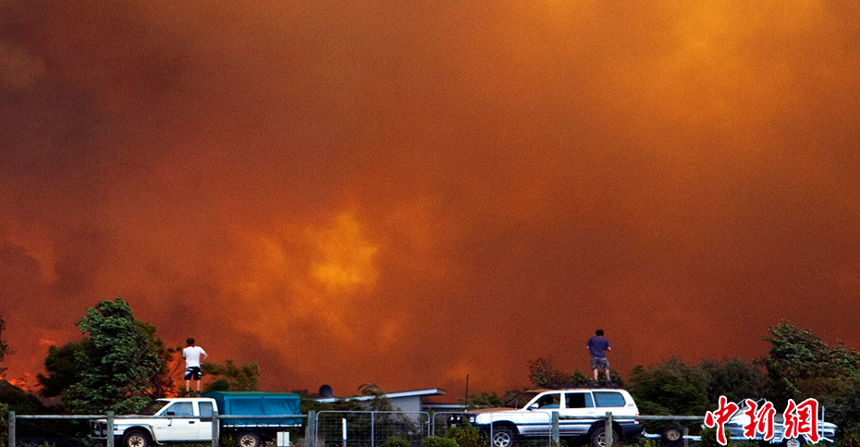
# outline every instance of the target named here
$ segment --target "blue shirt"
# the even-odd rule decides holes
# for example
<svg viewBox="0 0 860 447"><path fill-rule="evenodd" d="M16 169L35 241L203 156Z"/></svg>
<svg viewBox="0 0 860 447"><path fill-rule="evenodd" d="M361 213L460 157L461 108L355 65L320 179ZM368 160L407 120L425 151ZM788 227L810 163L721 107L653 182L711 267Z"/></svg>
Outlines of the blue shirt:
<svg viewBox="0 0 860 447"><path fill-rule="evenodd" d="M588 340L587 345L590 352L591 356L596 357L605 357L605 353L606 349L610 347L609 341L605 338L601 336L594 336Z"/></svg>

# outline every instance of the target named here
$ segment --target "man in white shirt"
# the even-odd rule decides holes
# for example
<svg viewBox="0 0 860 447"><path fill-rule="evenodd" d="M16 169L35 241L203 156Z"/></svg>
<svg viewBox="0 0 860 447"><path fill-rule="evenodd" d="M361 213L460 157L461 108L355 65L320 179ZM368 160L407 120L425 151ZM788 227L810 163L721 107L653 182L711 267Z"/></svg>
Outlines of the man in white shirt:
<svg viewBox="0 0 860 447"><path fill-rule="evenodd" d="M197 394L200 394L201 388L200 380L202 375L201 368L200 369L201 364L207 357L206 352L200 347L195 345L195 340L191 338L186 339L187 345L183 350L182 355L186 362L186 367L184 376L186 389L186 394L190 394L190 381L193 379L196 383L196 388Z"/></svg>

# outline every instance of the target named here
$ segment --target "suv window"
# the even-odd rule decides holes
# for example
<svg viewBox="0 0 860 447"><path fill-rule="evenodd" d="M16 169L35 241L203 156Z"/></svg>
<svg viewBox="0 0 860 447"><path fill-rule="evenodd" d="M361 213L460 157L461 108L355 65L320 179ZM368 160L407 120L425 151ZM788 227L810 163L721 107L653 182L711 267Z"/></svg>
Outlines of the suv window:
<svg viewBox="0 0 860 447"><path fill-rule="evenodd" d="M595 401L598 407L624 407L626 404L624 397L621 393L617 392L609 391L593 391Z"/></svg>
<svg viewBox="0 0 860 447"><path fill-rule="evenodd" d="M591 393L585 392L570 392L565 394L565 404L566 408L587 408L594 407L593 399L592 398Z"/></svg>
<svg viewBox="0 0 860 447"><path fill-rule="evenodd" d="M537 407L542 409L559 408L560 400L560 393L549 393L551 394L546 394L540 397L535 403Z"/></svg>

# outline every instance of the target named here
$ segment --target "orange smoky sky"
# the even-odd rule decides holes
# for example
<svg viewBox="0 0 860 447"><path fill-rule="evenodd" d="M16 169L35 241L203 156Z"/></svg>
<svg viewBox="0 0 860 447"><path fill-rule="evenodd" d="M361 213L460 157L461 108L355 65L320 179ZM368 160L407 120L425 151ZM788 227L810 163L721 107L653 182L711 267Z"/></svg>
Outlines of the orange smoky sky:
<svg viewBox="0 0 860 447"><path fill-rule="evenodd" d="M353 394L361 383L373 382L390 391L431 387L446 388L451 401L461 396L468 373L471 389L500 391L528 384L526 361L545 356L562 370L589 369L585 340L602 327L614 346L609 360L621 373L667 360L736 357L749 360L766 355L766 328L784 319L818 334L828 343L860 347L857 319L860 267L860 5L857 1L458 1L334 1L0 0L0 312L6 323L8 378L34 382L49 347L81 338L75 323L96 302L120 296L172 346L194 336L215 361L257 362L264 390L292 390L330 384L338 395Z"/></svg>

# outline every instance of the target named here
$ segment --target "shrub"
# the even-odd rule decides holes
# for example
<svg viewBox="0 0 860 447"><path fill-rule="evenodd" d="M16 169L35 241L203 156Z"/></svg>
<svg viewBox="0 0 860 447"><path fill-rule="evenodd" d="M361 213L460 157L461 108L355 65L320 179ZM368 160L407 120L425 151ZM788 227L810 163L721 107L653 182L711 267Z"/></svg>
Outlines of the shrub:
<svg viewBox="0 0 860 447"><path fill-rule="evenodd" d="M462 426L450 428L447 433L447 438L455 440L460 447L483 447L488 445L489 441L485 435L481 433L479 429L471 424L467 423Z"/></svg>
<svg viewBox="0 0 860 447"><path fill-rule="evenodd" d="M7 445L8 423L8 416L10 409L8 405L4 403L0 403L0 445Z"/></svg>
<svg viewBox="0 0 860 447"><path fill-rule="evenodd" d="M717 430L714 428L703 428L701 432L701 441L698 447L723 447L716 439ZM726 430L726 437L728 445L730 446L734 445L729 436L729 432L730 431Z"/></svg>
<svg viewBox="0 0 860 447"><path fill-rule="evenodd" d="M456 440L449 438L444 438L433 436L428 437L422 442L421 447L460 447Z"/></svg>
<svg viewBox="0 0 860 447"><path fill-rule="evenodd" d="M382 447L409 447L409 442L406 440L398 438L392 438L387 439L382 445Z"/></svg>

